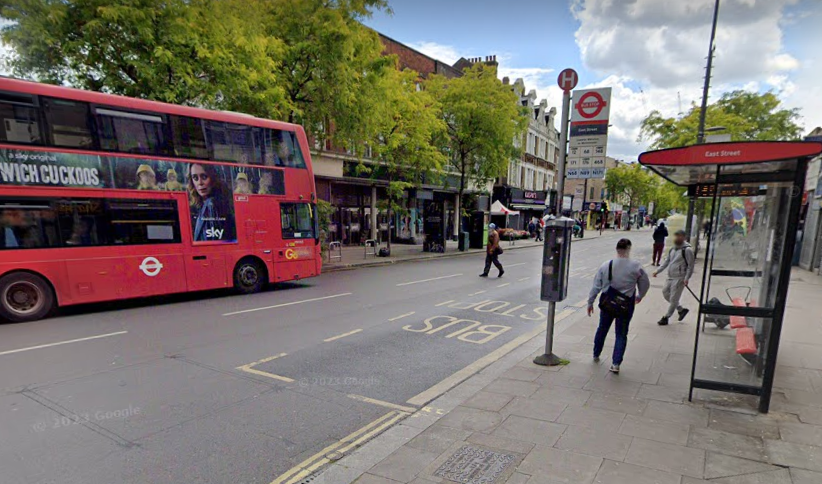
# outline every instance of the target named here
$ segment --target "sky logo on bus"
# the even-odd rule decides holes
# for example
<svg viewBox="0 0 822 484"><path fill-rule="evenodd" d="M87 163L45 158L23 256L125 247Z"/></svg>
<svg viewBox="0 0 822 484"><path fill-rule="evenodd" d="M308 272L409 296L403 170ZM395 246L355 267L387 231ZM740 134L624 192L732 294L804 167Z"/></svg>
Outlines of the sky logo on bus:
<svg viewBox="0 0 822 484"><path fill-rule="evenodd" d="M218 239L218 240L222 240L224 232L224 229L210 228L206 230L206 234L207 240Z"/></svg>
<svg viewBox="0 0 822 484"><path fill-rule="evenodd" d="M146 276L153 277L159 274L161 270L164 266L157 258L153 257L146 257L142 262L139 268Z"/></svg>

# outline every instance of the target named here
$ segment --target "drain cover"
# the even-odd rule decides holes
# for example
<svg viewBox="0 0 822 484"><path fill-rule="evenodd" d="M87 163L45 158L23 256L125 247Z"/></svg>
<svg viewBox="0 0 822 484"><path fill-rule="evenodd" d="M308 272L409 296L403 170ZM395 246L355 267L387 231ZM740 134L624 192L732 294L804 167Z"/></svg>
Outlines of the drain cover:
<svg viewBox="0 0 822 484"><path fill-rule="evenodd" d="M463 446L444 462L432 475L458 483L467 484L494 484L517 459L516 455L503 453L471 446Z"/></svg>

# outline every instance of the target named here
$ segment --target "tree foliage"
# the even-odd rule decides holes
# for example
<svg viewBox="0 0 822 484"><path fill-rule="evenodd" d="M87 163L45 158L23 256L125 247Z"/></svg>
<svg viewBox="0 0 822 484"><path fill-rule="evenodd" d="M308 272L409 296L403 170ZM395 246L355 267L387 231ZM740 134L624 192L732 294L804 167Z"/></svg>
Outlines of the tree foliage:
<svg viewBox="0 0 822 484"><path fill-rule="evenodd" d="M658 176L651 174L651 177L654 183L649 199L654 203L654 215L658 217L665 217L673 211L680 212L685 211L688 201L685 195L686 190L685 188L674 184Z"/></svg>
<svg viewBox="0 0 822 484"><path fill-rule="evenodd" d="M8 61L13 72L21 77L87 89L181 104L229 107L257 98L265 99L270 106L281 105L283 91L274 75L282 47L280 39L264 35L260 22L248 21L255 18L252 3L244 0L133 0L125 1L103 0L7 0L0 11L3 17L12 21L3 30L1 38L14 49L15 55ZM263 114L277 114L276 108Z"/></svg>
<svg viewBox="0 0 822 484"><path fill-rule="evenodd" d="M388 213L389 219L404 191L419 184L423 175L431 175L440 171L447 160L442 151L434 144L434 140L442 136L446 128L438 106L428 92L417 89L418 73L411 70L400 71L392 68L379 79L372 94L371 112L366 125L370 132L369 144L372 148L372 157L377 162L376 170L386 175L388 180ZM391 233L387 241L390 249Z"/></svg>
<svg viewBox="0 0 822 484"><path fill-rule="evenodd" d="M606 171L605 182L607 188L610 193L617 195L623 194L629 201L629 207L635 207L642 204L647 204L656 193L655 186L656 182L655 178L637 163L631 164L621 164L616 167Z"/></svg>
<svg viewBox="0 0 822 484"><path fill-rule="evenodd" d="M726 128L723 132L731 135L733 141L796 140L800 138L803 129L796 123L799 118L798 110L784 108L776 95L771 92L761 94L740 90L724 94L718 101L708 106L706 113L706 127L722 127ZM681 147L695 144L697 140L700 111L700 107L694 104L686 115L680 118L664 118L659 111L652 111L642 123L639 141L650 140L652 149L659 149Z"/></svg>
<svg viewBox="0 0 822 484"><path fill-rule="evenodd" d="M464 71L463 77L451 79L440 76L432 76L426 83L426 88L440 104L447 129L443 144L450 159L451 166L460 176L459 196L461 201L469 182L480 187L504 172L510 159L519 157L522 149L514 147L513 140L522 136L528 124L528 118L524 108L519 105L517 96L510 88L498 81L494 70L479 63Z"/></svg>

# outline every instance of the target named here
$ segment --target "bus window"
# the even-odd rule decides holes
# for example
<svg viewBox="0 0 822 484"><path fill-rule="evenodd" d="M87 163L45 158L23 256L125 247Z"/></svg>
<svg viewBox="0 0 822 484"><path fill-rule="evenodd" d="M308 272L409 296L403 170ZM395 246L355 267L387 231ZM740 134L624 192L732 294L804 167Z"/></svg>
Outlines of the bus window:
<svg viewBox="0 0 822 484"><path fill-rule="evenodd" d="M205 120L206 138L214 160L250 164L260 164L261 157L259 148L254 143L253 127L229 123Z"/></svg>
<svg viewBox="0 0 822 484"><path fill-rule="evenodd" d="M74 199L72 200L60 200L57 204L57 210L62 241L64 246L74 247L81 246L93 246L106 245L105 214L103 201L98 199L90 199L82 200Z"/></svg>
<svg viewBox="0 0 822 484"><path fill-rule="evenodd" d="M99 107L96 109L98 133L102 150L149 155L171 155L168 146L168 141L165 134L164 119L162 115L152 114L146 114Z"/></svg>
<svg viewBox="0 0 822 484"><path fill-rule="evenodd" d="M42 98L46 121L48 136L52 145L73 148L94 148L93 131L91 127L90 108L87 103L58 99Z"/></svg>
<svg viewBox="0 0 822 484"><path fill-rule="evenodd" d="M263 137L265 165L274 166L296 168L304 168L306 167L295 133L289 131L265 129Z"/></svg>
<svg viewBox="0 0 822 484"><path fill-rule="evenodd" d="M170 121L173 139L173 143L174 151L177 156L198 159L209 159L209 153L202 121L201 119L178 116L170 116Z"/></svg>
<svg viewBox="0 0 822 484"><path fill-rule="evenodd" d="M3 230L0 234L0 249L18 249L59 247L59 237L55 210L47 201L33 200L5 200L0 202L0 226Z"/></svg>
<svg viewBox="0 0 822 484"><path fill-rule="evenodd" d="M307 239L314 238L314 222L312 216L313 212L309 204L305 203L281 203L281 210L282 239Z"/></svg>
<svg viewBox="0 0 822 484"><path fill-rule="evenodd" d="M114 245L130 245L176 243L180 243L180 232L176 202L171 200L114 200L107 203L112 233L112 240Z"/></svg>
<svg viewBox="0 0 822 484"><path fill-rule="evenodd" d="M15 143L38 144L42 143L39 120L39 111L36 106L34 96L12 93L0 93L0 121L2 121L2 129L0 129L0 141Z"/></svg>

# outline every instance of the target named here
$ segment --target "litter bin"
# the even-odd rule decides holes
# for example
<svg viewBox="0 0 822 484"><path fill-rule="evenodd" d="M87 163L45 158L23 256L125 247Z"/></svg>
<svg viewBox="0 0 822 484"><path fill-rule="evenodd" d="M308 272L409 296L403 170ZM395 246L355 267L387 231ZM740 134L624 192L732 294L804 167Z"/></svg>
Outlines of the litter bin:
<svg viewBox="0 0 822 484"><path fill-rule="evenodd" d="M458 250L461 251L466 251L469 247L469 240L470 234L467 232L463 232L459 234L458 241Z"/></svg>

